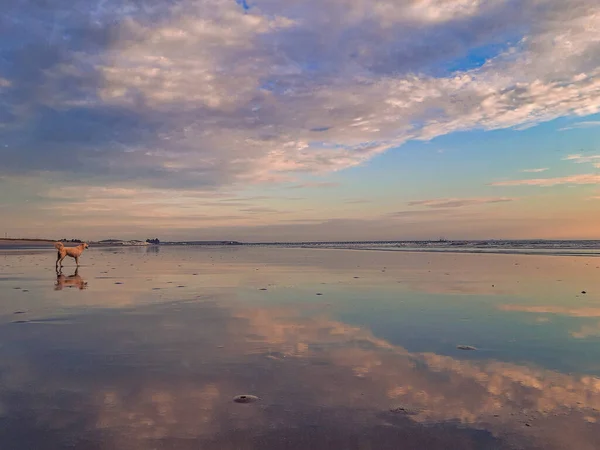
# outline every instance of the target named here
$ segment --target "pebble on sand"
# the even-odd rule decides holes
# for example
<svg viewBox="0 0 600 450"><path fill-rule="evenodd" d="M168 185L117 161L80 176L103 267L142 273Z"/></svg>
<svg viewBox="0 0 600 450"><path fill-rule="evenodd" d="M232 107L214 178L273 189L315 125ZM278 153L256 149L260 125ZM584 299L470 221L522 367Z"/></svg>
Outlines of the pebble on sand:
<svg viewBox="0 0 600 450"><path fill-rule="evenodd" d="M457 349L462 350L477 350L477 348L473 346L467 345L457 345Z"/></svg>
<svg viewBox="0 0 600 450"><path fill-rule="evenodd" d="M584 290L580 292L582 293L580 294L586 294L588 293Z"/></svg>
<svg viewBox="0 0 600 450"><path fill-rule="evenodd" d="M244 394L242 395L238 395L233 398L233 401L237 403L251 403L256 401L260 399L258 397L253 395Z"/></svg>

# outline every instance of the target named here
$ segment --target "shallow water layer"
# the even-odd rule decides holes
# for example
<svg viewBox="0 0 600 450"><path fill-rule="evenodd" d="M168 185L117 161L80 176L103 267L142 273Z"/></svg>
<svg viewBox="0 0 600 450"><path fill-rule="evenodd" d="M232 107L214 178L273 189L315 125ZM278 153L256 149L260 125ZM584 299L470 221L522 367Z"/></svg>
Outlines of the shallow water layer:
<svg viewBox="0 0 600 450"><path fill-rule="evenodd" d="M16 449L214 449L448 449L595 449L600 441L600 260L592 257L418 253L254 247L145 247L86 250L78 271L70 260L60 274L54 272L54 251L7 251L0 253L0 448Z"/></svg>

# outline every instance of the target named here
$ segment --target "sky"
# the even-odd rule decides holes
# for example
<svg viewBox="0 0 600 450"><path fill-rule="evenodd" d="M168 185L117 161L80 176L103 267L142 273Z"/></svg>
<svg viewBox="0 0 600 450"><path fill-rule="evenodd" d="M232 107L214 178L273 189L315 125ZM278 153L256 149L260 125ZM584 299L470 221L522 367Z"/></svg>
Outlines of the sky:
<svg viewBox="0 0 600 450"><path fill-rule="evenodd" d="M124 239L177 239L261 241L436 239L600 239L600 4L595 0L84 0L4 0L0 16L0 236L36 238Z"/></svg>

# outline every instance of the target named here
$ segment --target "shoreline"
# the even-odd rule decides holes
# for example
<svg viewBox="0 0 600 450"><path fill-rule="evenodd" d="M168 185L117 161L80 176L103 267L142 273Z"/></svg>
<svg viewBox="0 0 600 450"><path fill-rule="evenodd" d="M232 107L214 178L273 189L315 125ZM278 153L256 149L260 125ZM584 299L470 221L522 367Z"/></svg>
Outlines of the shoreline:
<svg viewBox="0 0 600 450"><path fill-rule="evenodd" d="M0 250L41 250L48 249L55 250L54 244L59 241L48 240L20 239L0 239ZM129 244L107 243L100 243L91 241L87 243L93 248L107 248L112 247L119 248L142 247L144 248L157 246L153 244L135 245ZM67 247L74 247L80 244L79 243L73 242L62 242Z"/></svg>
<svg viewBox="0 0 600 450"><path fill-rule="evenodd" d="M561 249L522 249L491 249L487 250L477 249L465 249L461 250L455 249L438 249L398 248L394 249L388 248L370 248L323 246L318 247L304 246L283 246L277 248L290 248L324 250L346 250L361 251L409 253L424 253L447 254L469 254L512 255L539 256L579 256L600 257L600 249L582 249L578 251L577 249L564 249L562 252Z"/></svg>
<svg viewBox="0 0 600 450"><path fill-rule="evenodd" d="M512 255L535 256L591 257L595 258L600 257L600 249L576 249L572 248L566 249L498 249L459 249L445 248L441 249L425 248L384 248L325 246L315 246L264 244L240 244L235 247L258 248L299 249L316 250L367 251L393 253L412 253L482 255ZM230 245L199 244L131 245L100 243L90 243L90 249L99 248L149 248L172 247L230 248ZM55 250L53 241L38 241L16 242L7 243L0 241L0 251Z"/></svg>

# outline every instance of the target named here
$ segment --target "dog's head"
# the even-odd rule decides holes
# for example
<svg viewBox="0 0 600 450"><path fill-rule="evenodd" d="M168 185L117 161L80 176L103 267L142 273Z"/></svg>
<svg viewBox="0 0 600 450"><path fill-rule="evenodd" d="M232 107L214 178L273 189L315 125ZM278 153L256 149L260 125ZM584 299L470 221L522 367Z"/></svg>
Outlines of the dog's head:
<svg viewBox="0 0 600 450"><path fill-rule="evenodd" d="M85 249L89 248L89 245L87 243L83 243L83 248Z"/></svg>

